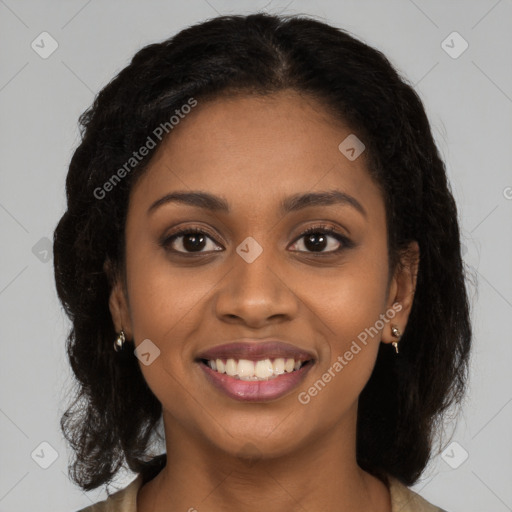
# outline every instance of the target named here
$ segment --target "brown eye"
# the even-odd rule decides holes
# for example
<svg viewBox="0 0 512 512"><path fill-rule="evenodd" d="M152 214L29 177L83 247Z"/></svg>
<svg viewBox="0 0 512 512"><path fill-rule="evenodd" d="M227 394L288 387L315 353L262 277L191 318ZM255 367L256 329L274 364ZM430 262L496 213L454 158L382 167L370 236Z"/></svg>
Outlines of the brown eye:
<svg viewBox="0 0 512 512"><path fill-rule="evenodd" d="M298 250L298 252L306 252L323 254L339 252L345 248L352 247L353 243L348 238L329 227L323 226L316 226L309 228L302 233L294 244L295 245L304 246L305 250ZM303 242L299 243L303 238Z"/></svg>
<svg viewBox="0 0 512 512"><path fill-rule="evenodd" d="M187 254L188 253L197 253L214 251L220 249L215 249L213 245L208 243L208 241L214 241L210 235L201 230L188 228L190 229L182 230L166 238L162 244L168 251ZM205 247L208 250L204 251Z"/></svg>

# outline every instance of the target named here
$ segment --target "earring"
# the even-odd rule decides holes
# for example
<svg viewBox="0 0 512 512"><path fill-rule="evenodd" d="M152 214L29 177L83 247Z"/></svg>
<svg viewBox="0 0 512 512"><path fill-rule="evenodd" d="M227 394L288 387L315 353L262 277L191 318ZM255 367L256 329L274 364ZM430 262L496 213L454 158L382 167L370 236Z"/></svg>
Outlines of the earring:
<svg viewBox="0 0 512 512"><path fill-rule="evenodd" d="M393 336L399 340L401 336L401 332L399 330L396 326L392 326L391 328L391 332ZM398 341L395 341L391 343L394 347L397 354L398 352Z"/></svg>
<svg viewBox="0 0 512 512"><path fill-rule="evenodd" d="M125 334L123 330L121 330L121 331L116 339L114 343L114 349L117 353L118 352L123 348L126 338L125 339Z"/></svg>

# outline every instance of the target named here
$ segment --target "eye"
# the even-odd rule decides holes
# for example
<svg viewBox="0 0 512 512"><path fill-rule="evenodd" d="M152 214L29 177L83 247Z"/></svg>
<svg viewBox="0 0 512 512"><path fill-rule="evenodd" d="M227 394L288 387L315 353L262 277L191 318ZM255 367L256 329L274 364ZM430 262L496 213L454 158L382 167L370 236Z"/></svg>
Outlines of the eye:
<svg viewBox="0 0 512 512"><path fill-rule="evenodd" d="M354 243L345 236L330 226L324 225L318 225L309 228L301 233L297 240L293 245L298 245L299 249L293 249L299 252L305 252L321 254L328 254L341 252L343 249L353 247ZM212 235L200 228L191 227L183 229L164 238L159 244L170 252L181 254L205 254L209 252L224 250L221 246L217 244ZM300 249L302 244L306 250Z"/></svg>
<svg viewBox="0 0 512 512"><path fill-rule="evenodd" d="M300 250L297 252L305 252L320 253L320 254L341 252L342 250L353 246L353 243L346 237L331 227L324 225L317 225L309 228L301 233L294 245L304 246L306 251ZM306 239L304 241L300 240L304 238ZM329 241L329 238L334 240Z"/></svg>
<svg viewBox="0 0 512 512"><path fill-rule="evenodd" d="M164 248L172 252L185 254L192 253L198 253L222 250L220 249L211 248L204 251L203 249L208 247L208 240L215 242L214 241L212 236L203 230L196 228L188 228L179 231L165 238L161 243Z"/></svg>

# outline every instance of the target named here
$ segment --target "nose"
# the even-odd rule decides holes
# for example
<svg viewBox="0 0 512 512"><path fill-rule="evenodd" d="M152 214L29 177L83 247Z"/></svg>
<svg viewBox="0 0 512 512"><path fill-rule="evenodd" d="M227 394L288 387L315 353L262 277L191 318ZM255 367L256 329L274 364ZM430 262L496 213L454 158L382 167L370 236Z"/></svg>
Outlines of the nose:
<svg viewBox="0 0 512 512"><path fill-rule="evenodd" d="M292 320L297 314L300 302L293 290L294 286L288 280L282 270L282 265L278 265L268 250L263 250L259 257L249 263L235 253L233 259L233 266L222 281L215 298L215 308L218 318L223 322L244 324L253 328L261 328L268 324L278 323Z"/></svg>

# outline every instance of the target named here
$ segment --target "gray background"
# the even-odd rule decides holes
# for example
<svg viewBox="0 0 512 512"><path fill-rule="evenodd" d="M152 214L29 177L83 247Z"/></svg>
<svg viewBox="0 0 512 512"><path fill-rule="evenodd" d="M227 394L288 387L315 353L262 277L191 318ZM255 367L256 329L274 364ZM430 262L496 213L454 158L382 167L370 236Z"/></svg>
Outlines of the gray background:
<svg viewBox="0 0 512 512"><path fill-rule="evenodd" d="M67 479L66 469L69 453L58 426L72 381L63 346L69 325L55 294L49 238L64 209L64 182L69 161L78 141L77 118L91 103L95 94L126 64L139 47L168 38L184 27L218 14L266 11L314 15L351 32L382 51L415 86L424 101L440 151L445 160L460 214L466 263L478 282L470 287L475 336L469 392L457 423L449 421L428 469L413 489L450 512L512 511L512 396L510 319L512 311L512 154L511 0L435 1L418 0L374 1L242 1L204 0L151 2L82 0L56 1L0 0L0 109L0 219L2 247L0 254L1 369L0 436L2 459L0 474L0 511L73 511L105 497L105 492L83 493ZM45 60L30 46L33 41L42 47L40 34L46 30L58 43L57 50ZM464 41L452 36L442 43L455 30L470 44L466 51L454 59L444 50L459 53ZM125 471L115 484L125 486L135 475ZM51 463L54 449L58 458L46 469L40 467ZM51 47L45 38L45 52Z"/></svg>

